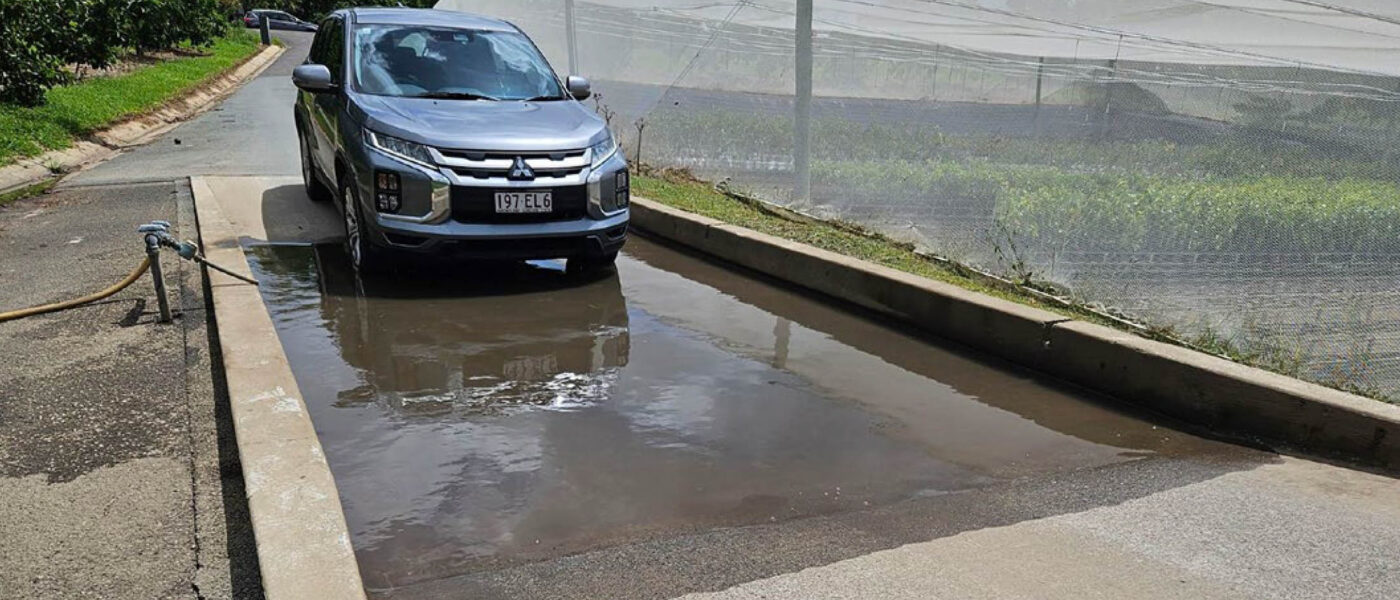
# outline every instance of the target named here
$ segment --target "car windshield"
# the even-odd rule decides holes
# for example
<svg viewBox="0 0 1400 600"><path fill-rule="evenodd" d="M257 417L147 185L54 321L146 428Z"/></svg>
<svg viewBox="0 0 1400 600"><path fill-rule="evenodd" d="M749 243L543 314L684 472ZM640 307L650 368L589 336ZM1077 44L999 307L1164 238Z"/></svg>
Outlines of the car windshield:
<svg viewBox="0 0 1400 600"><path fill-rule="evenodd" d="M473 30L380 24L359 26L355 29L354 74L358 92L377 95L475 100L531 100L564 99L562 89L552 70L528 38L518 32Z"/></svg>

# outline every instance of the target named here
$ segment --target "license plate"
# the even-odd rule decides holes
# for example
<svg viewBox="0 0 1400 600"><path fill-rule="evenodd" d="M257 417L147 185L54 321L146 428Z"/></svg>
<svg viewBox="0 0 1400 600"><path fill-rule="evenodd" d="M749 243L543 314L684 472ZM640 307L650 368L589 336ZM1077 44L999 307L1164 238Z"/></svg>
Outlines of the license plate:
<svg viewBox="0 0 1400 600"><path fill-rule="evenodd" d="M552 212L552 191L531 191L529 192L498 192L494 193L495 205L495 212L500 213L547 213Z"/></svg>

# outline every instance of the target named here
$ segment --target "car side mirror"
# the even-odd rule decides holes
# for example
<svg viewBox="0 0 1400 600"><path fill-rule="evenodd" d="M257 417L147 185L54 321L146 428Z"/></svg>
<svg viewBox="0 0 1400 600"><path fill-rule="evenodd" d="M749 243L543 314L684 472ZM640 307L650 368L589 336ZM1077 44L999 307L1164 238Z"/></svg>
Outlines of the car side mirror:
<svg viewBox="0 0 1400 600"><path fill-rule="evenodd" d="M571 76L566 79L566 86L570 95L577 100L584 100L591 96L591 85L588 79L580 76Z"/></svg>
<svg viewBox="0 0 1400 600"><path fill-rule="evenodd" d="M305 64L295 67L292 76L293 82L299 89L314 93L324 93L334 91L337 87L333 81L330 70L325 65L317 64Z"/></svg>

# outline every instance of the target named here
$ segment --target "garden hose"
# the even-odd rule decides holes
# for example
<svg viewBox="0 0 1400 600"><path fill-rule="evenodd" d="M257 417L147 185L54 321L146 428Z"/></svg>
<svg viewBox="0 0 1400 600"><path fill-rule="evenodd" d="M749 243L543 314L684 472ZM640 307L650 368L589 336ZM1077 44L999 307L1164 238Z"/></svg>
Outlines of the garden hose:
<svg viewBox="0 0 1400 600"><path fill-rule="evenodd" d="M6 321L68 309L98 301L111 296L126 288L146 273L150 266L150 257L145 257L137 268L130 273L121 281L101 291L75 299L0 313L0 322Z"/></svg>
<svg viewBox="0 0 1400 600"><path fill-rule="evenodd" d="M257 281L219 266L207 260L198 250L197 245L190 241L180 242L169 234L170 223L164 221L153 221L138 228L146 243L146 254L139 266L121 281L99 292L71 300L0 313L0 322L63 310L92 303L114 295L132 284L150 269L155 279L157 297L160 302L161 318L159 322L169 322L170 318L159 261L159 248L166 247L175 250L181 258L206 266L253 285L258 285Z"/></svg>

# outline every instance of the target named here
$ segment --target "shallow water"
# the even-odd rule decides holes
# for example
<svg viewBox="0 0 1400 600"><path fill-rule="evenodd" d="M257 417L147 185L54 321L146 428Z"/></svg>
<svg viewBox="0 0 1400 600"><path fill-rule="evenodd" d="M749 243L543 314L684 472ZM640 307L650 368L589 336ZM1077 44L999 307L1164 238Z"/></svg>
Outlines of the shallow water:
<svg viewBox="0 0 1400 600"><path fill-rule="evenodd" d="M1201 441L1136 419L1030 376L642 240L633 239L613 274L587 282L571 279L556 262L503 266L422 263L391 279L361 282L350 273L338 246L256 247L249 254L334 472L366 584L379 589L642 539L873 507L923 495L950 493L1026 476L1103 465L1161 453L1195 453Z"/></svg>

